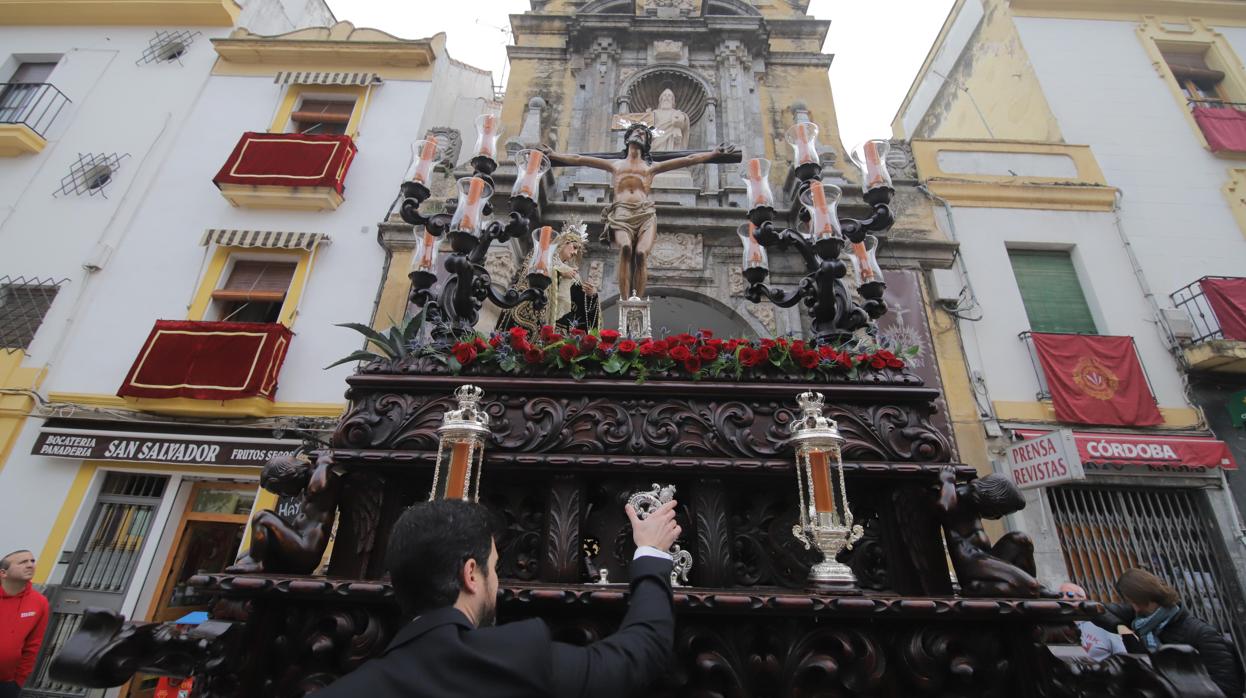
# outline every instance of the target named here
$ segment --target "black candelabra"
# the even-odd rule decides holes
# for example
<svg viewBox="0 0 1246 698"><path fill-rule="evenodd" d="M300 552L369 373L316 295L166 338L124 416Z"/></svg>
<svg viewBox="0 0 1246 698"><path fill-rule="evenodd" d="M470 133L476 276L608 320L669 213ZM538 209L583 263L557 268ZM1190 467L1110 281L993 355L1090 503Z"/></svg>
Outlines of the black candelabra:
<svg viewBox="0 0 1246 698"><path fill-rule="evenodd" d="M539 221L538 197L540 178L549 167L548 159L536 150L520 151L515 157L521 171L509 200L511 211L504 220L485 220L493 212L489 200L495 188L492 176L498 165L492 156L496 144L486 137L484 144L478 139L476 156L471 159L473 175L458 180L459 197L452 213L421 214L420 207L431 195L429 181L433 163L439 154L435 141L420 141L414 144L412 165L401 187L400 215L404 221L417 227L417 243L410 278L412 282L411 301L423 308L434 335L443 337L471 332L478 321L480 310L486 300L506 310L528 301L538 310L544 309L550 276L537 265L530 265L525 289L510 288L499 294L484 263L492 244L531 234ZM442 264L448 275L438 290L435 264L439 242L443 235L450 240L450 253Z"/></svg>
<svg viewBox="0 0 1246 698"><path fill-rule="evenodd" d="M767 179L769 162L757 159L746 163L744 173L749 199L748 223L741 226L739 233L744 245L743 275L748 285L744 295L753 304L767 300L784 309L803 302L810 317L813 333L817 343L840 343L888 311L883 296L886 285L876 260L877 238L870 234L887 231L894 222L890 204L894 191L881 156L886 152L886 141L871 141L863 146L864 155L854 154L866 175L865 200L872 208L872 215L866 219L839 218L836 211L841 189L821 181L822 169L813 146L817 129L810 124L799 124L790 131L788 141L798 140L797 154L795 174L798 183L787 227L779 228L774 221L774 202ZM767 250L781 250L794 247L804 262L806 274L795 289L787 290L768 286L769 267ZM844 280L850 265L855 269L856 298Z"/></svg>

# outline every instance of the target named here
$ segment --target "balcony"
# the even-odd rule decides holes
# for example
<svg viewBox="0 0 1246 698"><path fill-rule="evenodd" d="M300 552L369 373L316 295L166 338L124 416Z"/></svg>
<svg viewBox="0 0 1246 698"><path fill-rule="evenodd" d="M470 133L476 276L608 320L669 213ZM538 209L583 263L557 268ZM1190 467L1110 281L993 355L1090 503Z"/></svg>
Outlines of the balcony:
<svg viewBox="0 0 1246 698"><path fill-rule="evenodd" d="M51 125L70 100L53 85L44 83L0 83L0 157L12 157L20 155L39 153L47 144L46 134Z"/></svg>
<svg viewBox="0 0 1246 698"><path fill-rule="evenodd" d="M1246 278L1215 276L1205 276L1171 294L1170 298L1177 309L1183 311L1192 324L1187 336L1180 337L1181 350L1186 363L1191 371L1234 373L1246 373Z"/></svg>
<svg viewBox="0 0 1246 698"><path fill-rule="evenodd" d="M234 206L322 211L336 209L343 201L344 181L357 150L351 138L345 135L317 135L249 132L244 134L213 181L226 199Z"/></svg>
<svg viewBox="0 0 1246 698"><path fill-rule="evenodd" d="M1240 103L1217 100L1189 100L1192 116L1203 134L1209 148L1213 153L1234 154L1246 153L1246 103Z"/></svg>
<svg viewBox="0 0 1246 698"><path fill-rule="evenodd" d="M156 322L117 394L141 410L192 416L265 416L271 413L278 377L293 333L282 324L232 322L160 321Z"/></svg>
<svg viewBox="0 0 1246 698"><path fill-rule="evenodd" d="M1035 333L1026 330L1018 335L1026 345L1039 387L1036 397L1043 409L1036 419L1069 423L1129 427L1154 426L1167 422L1159 408L1150 380L1143 367L1133 337L1061 333Z"/></svg>

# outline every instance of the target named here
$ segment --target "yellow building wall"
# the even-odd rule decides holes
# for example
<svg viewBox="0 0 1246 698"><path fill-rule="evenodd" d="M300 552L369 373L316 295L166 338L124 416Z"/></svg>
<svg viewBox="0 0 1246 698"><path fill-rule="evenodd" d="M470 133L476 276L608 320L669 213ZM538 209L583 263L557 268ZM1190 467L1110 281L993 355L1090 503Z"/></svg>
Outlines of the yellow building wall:
<svg viewBox="0 0 1246 698"><path fill-rule="evenodd" d="M35 407L34 395L23 391L34 391L38 389L46 373L42 367L32 368L20 366L25 356L24 351L0 351L0 471L2 471L27 418Z"/></svg>
<svg viewBox="0 0 1246 698"><path fill-rule="evenodd" d="M1016 29L1005 0L984 0L985 15L960 58L924 117L911 134L897 134L915 138L964 138L1025 140L1055 142L1063 140L1060 130Z"/></svg>

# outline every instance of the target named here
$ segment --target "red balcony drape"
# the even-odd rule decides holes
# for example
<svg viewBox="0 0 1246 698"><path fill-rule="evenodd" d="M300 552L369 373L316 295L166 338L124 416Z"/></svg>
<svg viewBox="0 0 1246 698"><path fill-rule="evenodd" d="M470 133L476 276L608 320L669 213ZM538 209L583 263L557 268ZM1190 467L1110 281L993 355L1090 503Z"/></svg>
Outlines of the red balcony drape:
<svg viewBox="0 0 1246 698"><path fill-rule="evenodd" d="M1200 107L1193 107L1192 113L1213 152L1246 152L1246 112L1230 107Z"/></svg>
<svg viewBox="0 0 1246 698"><path fill-rule="evenodd" d="M1199 281L1200 285L1221 329L1225 339L1246 341L1246 278L1229 278L1215 279L1210 278Z"/></svg>
<svg viewBox="0 0 1246 698"><path fill-rule="evenodd" d="M357 149L352 139L345 135L316 135L245 132L212 182L216 184L232 184L262 186L308 187L331 187L339 194L343 193L346 175Z"/></svg>
<svg viewBox="0 0 1246 698"><path fill-rule="evenodd" d="M1161 424L1163 420L1139 362L1131 337L1032 333L1033 343L1051 393L1056 416L1059 420L1072 423L1126 426L1149 426Z"/></svg>
<svg viewBox="0 0 1246 698"><path fill-rule="evenodd" d="M187 398L207 400L223 400L258 397L272 400L277 388L277 379L293 333L282 324L227 322L161 321L156 322L117 394L123 397L150 398Z"/></svg>

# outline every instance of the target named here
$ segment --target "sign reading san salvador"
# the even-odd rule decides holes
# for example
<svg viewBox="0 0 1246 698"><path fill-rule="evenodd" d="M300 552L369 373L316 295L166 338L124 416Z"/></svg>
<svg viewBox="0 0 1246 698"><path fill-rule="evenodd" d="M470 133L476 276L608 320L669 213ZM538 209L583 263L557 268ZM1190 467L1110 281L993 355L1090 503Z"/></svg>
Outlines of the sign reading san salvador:
<svg viewBox="0 0 1246 698"><path fill-rule="evenodd" d="M1036 488L1085 479L1085 474L1072 431L1068 430L1059 430L1017 443L1008 448L1008 458L1011 476L1019 488L1026 489Z"/></svg>

